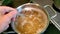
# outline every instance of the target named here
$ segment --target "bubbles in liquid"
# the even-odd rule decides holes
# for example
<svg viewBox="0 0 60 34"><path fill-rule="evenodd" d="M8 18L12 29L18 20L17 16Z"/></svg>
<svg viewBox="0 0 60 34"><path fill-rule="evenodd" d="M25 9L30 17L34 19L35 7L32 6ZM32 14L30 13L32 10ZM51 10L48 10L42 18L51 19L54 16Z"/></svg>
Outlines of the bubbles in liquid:
<svg viewBox="0 0 60 34"><path fill-rule="evenodd" d="M47 16L44 12L44 11L39 9L28 7L29 9L26 8L21 11L20 14L22 14L16 17L16 22L15 20L16 24L15 22L15 28L19 33L24 34L37 34L41 32L46 26L47 22L48 21ZM22 17L22 15L23 15L23 16Z"/></svg>

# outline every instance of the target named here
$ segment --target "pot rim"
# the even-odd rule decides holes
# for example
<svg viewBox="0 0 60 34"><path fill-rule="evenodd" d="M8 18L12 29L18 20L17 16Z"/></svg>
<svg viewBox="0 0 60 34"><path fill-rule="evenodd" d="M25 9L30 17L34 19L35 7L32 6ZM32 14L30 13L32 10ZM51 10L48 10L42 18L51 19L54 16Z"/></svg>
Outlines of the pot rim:
<svg viewBox="0 0 60 34"><path fill-rule="evenodd" d="M23 7L25 5L33 4L42 8L46 14L48 19L47 25L46 25L40 33L43 33L47 28L49 24L50 18L49 14L48 13L45 9L43 9L45 8L40 5L36 3L26 3L18 7L17 8L17 9L21 9L21 7ZM14 24L14 23L13 20L11 25L13 29L13 30L19 34L21 34L15 29Z"/></svg>

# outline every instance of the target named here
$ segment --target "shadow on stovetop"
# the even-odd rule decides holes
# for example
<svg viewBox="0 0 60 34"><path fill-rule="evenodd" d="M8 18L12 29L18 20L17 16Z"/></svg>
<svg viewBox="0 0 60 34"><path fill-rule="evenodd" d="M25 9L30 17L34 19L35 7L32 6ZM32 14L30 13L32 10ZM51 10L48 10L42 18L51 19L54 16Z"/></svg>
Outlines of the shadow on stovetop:
<svg viewBox="0 0 60 34"><path fill-rule="evenodd" d="M10 23L9 25L9 28L0 34L17 34L12 28Z"/></svg>
<svg viewBox="0 0 60 34"><path fill-rule="evenodd" d="M53 3L52 5L53 9L60 13L60 9L58 9Z"/></svg>

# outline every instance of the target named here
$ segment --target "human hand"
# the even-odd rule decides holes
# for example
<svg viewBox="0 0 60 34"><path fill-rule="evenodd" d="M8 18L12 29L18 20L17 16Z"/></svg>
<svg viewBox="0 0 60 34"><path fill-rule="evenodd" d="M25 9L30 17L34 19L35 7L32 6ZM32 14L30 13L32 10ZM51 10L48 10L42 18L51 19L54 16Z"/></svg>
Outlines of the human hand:
<svg viewBox="0 0 60 34"><path fill-rule="evenodd" d="M17 10L10 7L4 6L0 6L0 33L7 29L9 26L11 19L13 20L15 20L15 17L17 13ZM6 14L4 13L9 12ZM12 19L12 18L13 18L14 19Z"/></svg>

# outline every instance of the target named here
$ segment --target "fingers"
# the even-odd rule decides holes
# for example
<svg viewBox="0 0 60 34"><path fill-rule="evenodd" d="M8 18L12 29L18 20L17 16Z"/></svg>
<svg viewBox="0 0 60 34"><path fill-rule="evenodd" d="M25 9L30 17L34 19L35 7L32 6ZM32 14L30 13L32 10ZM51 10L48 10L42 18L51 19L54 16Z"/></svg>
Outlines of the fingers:
<svg viewBox="0 0 60 34"><path fill-rule="evenodd" d="M0 6L0 13L4 14L6 12L10 12L10 10L17 10L10 7L4 6Z"/></svg>
<svg viewBox="0 0 60 34"><path fill-rule="evenodd" d="M15 21L15 18L17 17L14 17L10 20Z"/></svg>
<svg viewBox="0 0 60 34"><path fill-rule="evenodd" d="M10 23L12 17L13 18L15 15L16 17L17 11L11 11L11 12L3 16L1 20L0 21L0 25L1 29L0 27L0 32L2 32L8 28Z"/></svg>
<svg viewBox="0 0 60 34"><path fill-rule="evenodd" d="M6 18L11 17L9 19L15 20L15 19L17 12L18 11L12 11L12 12L6 15L7 16L9 17Z"/></svg>
<svg viewBox="0 0 60 34"><path fill-rule="evenodd" d="M6 29L10 26L7 25L9 25L12 18L14 19L17 13L17 10L10 7L2 6L0 6L0 13L4 14L5 12L9 12L9 13L4 15L0 17L1 20L0 21L1 25L0 23L1 27L1 28L3 31L5 26L6 26L5 30Z"/></svg>

